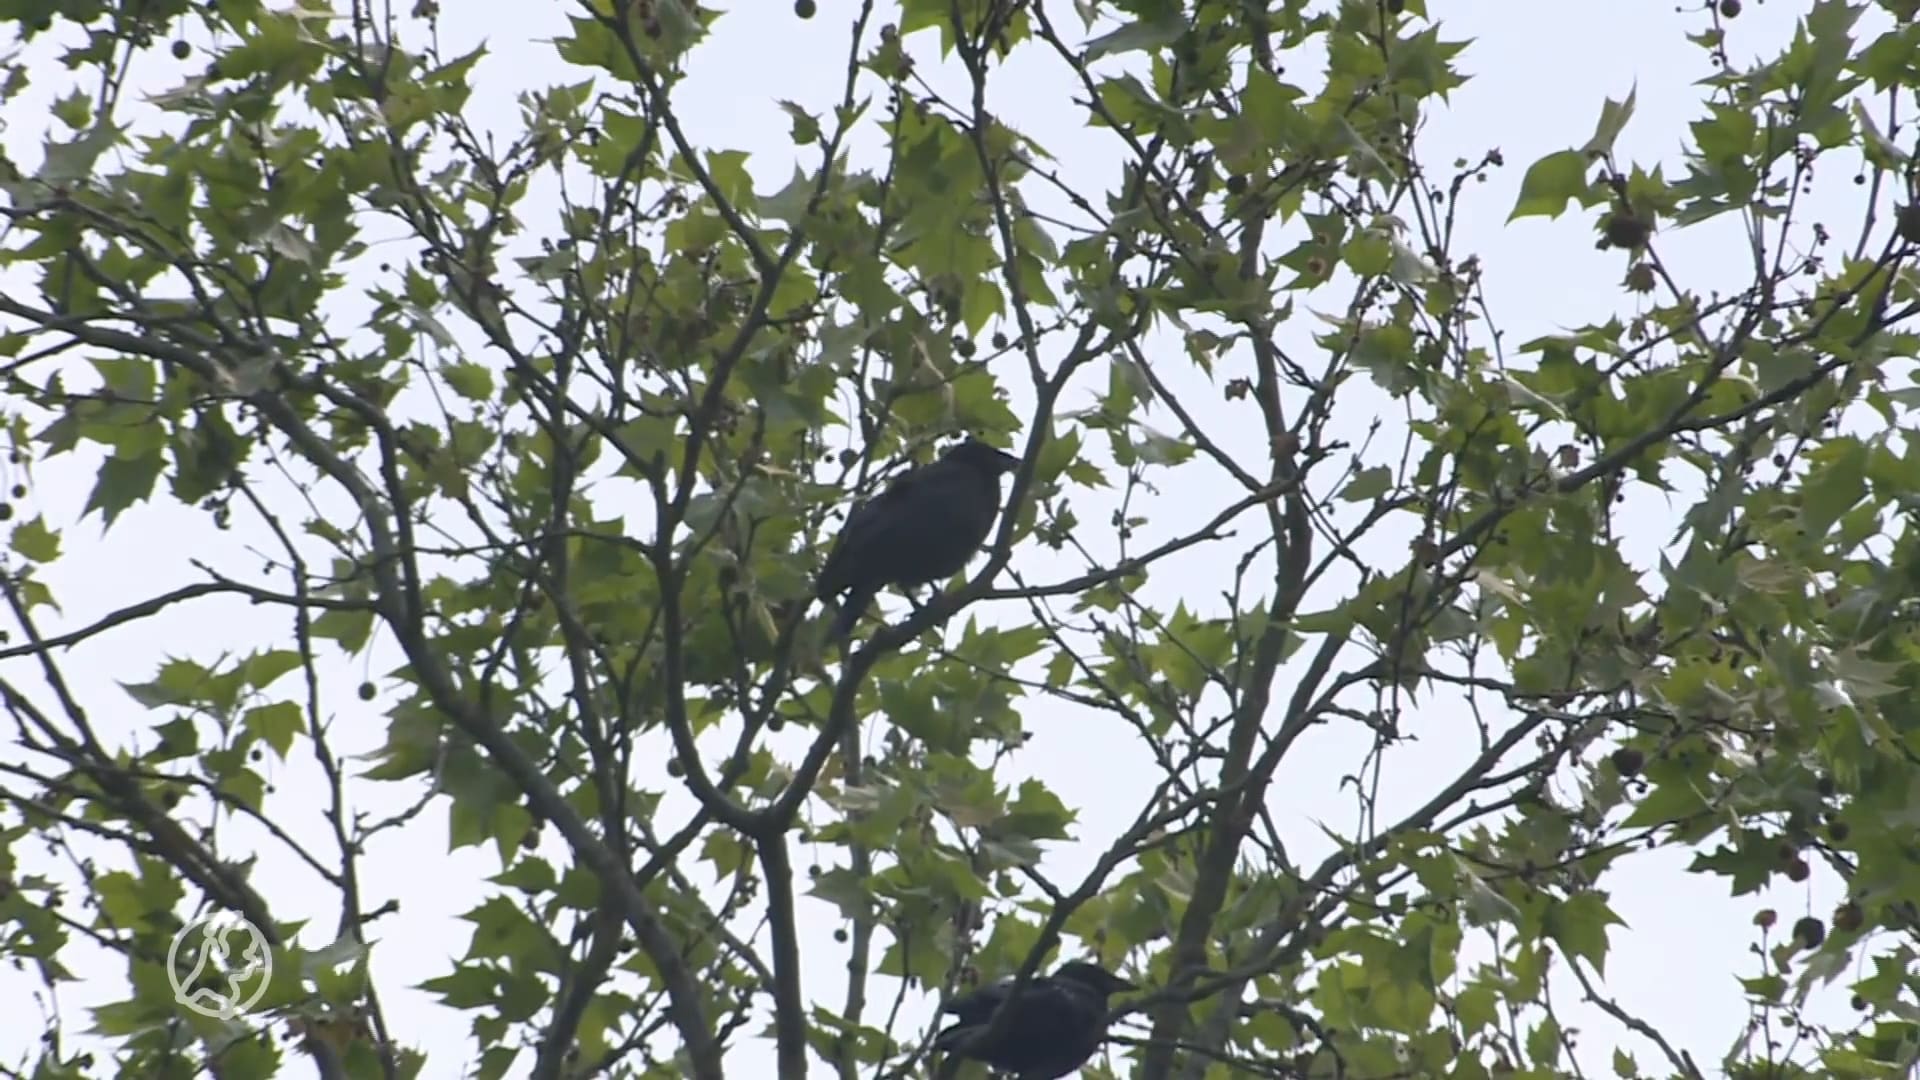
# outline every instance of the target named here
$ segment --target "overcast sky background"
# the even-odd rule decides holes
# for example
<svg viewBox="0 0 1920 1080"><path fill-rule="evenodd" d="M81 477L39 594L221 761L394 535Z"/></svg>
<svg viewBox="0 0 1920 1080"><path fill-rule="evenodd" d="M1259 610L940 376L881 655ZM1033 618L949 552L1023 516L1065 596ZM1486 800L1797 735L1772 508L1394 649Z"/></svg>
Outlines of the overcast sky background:
<svg viewBox="0 0 1920 1080"><path fill-rule="evenodd" d="M1508 349L1536 336L1634 309L1618 285L1626 264L1617 252L1594 251L1589 217L1504 223L1527 164L1586 140L1604 99L1638 89L1638 112L1618 143L1622 159L1676 173L1687 124L1703 115L1696 80L1711 73L1706 55L1683 37L1707 25L1700 11L1676 12L1672 2L1562 3L1433 3L1448 38L1474 40L1458 64L1473 79L1428 117L1421 156L1434 171L1498 147L1508 164L1461 207L1461 254L1478 253ZM1730 902L1722 881L1684 875L1685 853L1638 854L1606 881L1627 928L1615 928L1607 982L1614 996L1712 1069L1747 1015L1734 975L1755 975L1750 917L1761 906L1825 916L1836 898L1830 880ZM737 4L717 22L674 98L686 131L707 148L752 150L762 192L784 185L793 162L782 98L825 113L841 93L851 3L821 0L819 16L803 23L783 3ZM375 924L374 972L393 1031L430 1055L425 1077L460 1077L473 1059L466 1014L442 1009L411 985L443 973L466 948L469 926L456 918L492 889L478 882L499 868L491 847L447 854L444 806L435 804L402 834L387 833L362 864L369 908L397 895L402 911ZM64 536L65 558L45 574L67 611L43 632L79 627L124 604L198 578L187 561L196 557L247 577L257 530L215 536L199 513L159 504L135 508L102 539L96 516ZM1058 705L1037 704L1026 716L1036 736L1003 777L1040 776L1081 815L1077 842L1052 846L1044 870L1071 887L1130 820L1156 773L1137 747L1103 739ZM96 722L132 733L154 722L113 683L143 681L168 654L202 659L290 639L286 614L211 601L125 628L70 653L67 667ZM447 56L487 41L468 116L507 138L518 129L517 93L587 77L558 63L546 39L563 29L565 4L450 5L439 34ZM1086 127L1071 70L1039 46L1020 51L995 79L989 107L1052 152L1064 179L1083 193L1111 190L1122 158L1115 137ZM1323 730L1304 740L1275 783L1269 806L1307 864L1327 850L1318 825L1351 829L1353 799L1336 788L1367 746L1358 733ZM1381 818L1424 801L1468 753L1471 728L1461 708L1423 698L1421 741L1390 759ZM1747 251L1731 218L1661 240L1661 253L1682 283L1700 292L1738 287L1751 274ZM395 650L381 641L370 661L331 663L337 746L349 752L373 749L384 740L383 704L354 701L352 686L395 667ZM301 944L323 946L335 919L331 895L284 853L268 853L253 877L271 901L316 920ZM37 163L46 107L73 84L59 64L35 63L33 89L7 108L0 140L24 170ZM72 456L38 466L20 517L40 511L55 525L73 520L92 486L92 462ZM317 773L301 753L274 772L285 825L326 853ZM810 901L803 910L809 996L837 1006L843 980L831 913ZM1731 27L1735 60L1776 52L1807 5L1753 2ZM71 1032L84 1026L82 1007L113 999L123 987L118 963L95 961L60 1002ZM1809 213L1851 241L1859 190L1827 167ZM1154 578L1157 599L1218 593L1217 554L1198 554ZM1633 509L1648 531L1629 542L1632 562L1647 567L1684 507L1640 493ZM1223 486L1166 484L1155 518L1180 525L1214 512ZM414 788L355 785L355 805L377 816L408 803ZM0 1024L0 1062L15 1063L39 1032L31 1022ZM1603 1070L1614 1030L1591 1010L1584 1059ZM1013 566L1043 581L1075 569L1034 550L1018 551ZM932 34L911 39L922 73L951 88L955 70L940 70ZM1344 437L1358 441L1372 416L1398 413L1368 388ZM519 209L540 233L555 202L549 184ZM24 1001L35 981L0 970L0 1002ZM1286 343L1310 354L1314 320L1301 314ZM1657 1067L1652 1050L1627 1036L1644 1069ZM916 990L910 1015L929 1015L932 996ZM166 89L176 74L156 68L146 90ZM18 660L0 664L7 677L33 681ZM1345 593L1321 591L1308 606L1324 610ZM1056 5L1062 31L1079 26L1066 5ZM1315 306L1331 310L1343 294L1324 294ZM685 805L671 800L663 814L677 820ZM872 167L877 140L859 147ZM889 987L874 990L883 1017ZM1312 68L1288 62L1291 78Z"/></svg>

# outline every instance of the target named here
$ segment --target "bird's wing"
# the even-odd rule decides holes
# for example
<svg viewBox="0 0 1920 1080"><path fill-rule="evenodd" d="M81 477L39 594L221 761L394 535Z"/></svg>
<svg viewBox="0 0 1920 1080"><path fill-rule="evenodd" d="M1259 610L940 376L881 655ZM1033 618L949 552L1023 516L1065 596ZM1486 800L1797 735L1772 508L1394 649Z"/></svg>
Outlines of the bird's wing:
<svg viewBox="0 0 1920 1080"><path fill-rule="evenodd" d="M1068 1013L1104 1012L1096 995L1069 980L1060 980L1048 975L1036 974L1020 989L1018 1009L1046 1012L1060 1011ZM942 1012L955 1014L963 1024L978 1024L987 1022L1012 991L1014 980L1010 977L976 989L952 999L943 1006Z"/></svg>
<svg viewBox="0 0 1920 1080"><path fill-rule="evenodd" d="M932 1041L932 1046L940 1051L949 1053L964 1049L982 1029L976 1024L956 1022L938 1031Z"/></svg>
<svg viewBox="0 0 1920 1080"><path fill-rule="evenodd" d="M984 1023L1006 998L1012 984L1009 980L980 987L951 999L942 1006L942 1012L957 1016L961 1025Z"/></svg>
<svg viewBox="0 0 1920 1080"><path fill-rule="evenodd" d="M848 540L852 525L860 516L867 504L863 503L856 505L849 513L847 520L817 575L815 595L824 600L845 590L850 583L845 579L852 565L848 555L850 548Z"/></svg>
<svg viewBox="0 0 1920 1080"><path fill-rule="evenodd" d="M1029 992L1050 1012L1055 1012L1064 1017L1073 1017L1076 1022L1092 1022L1093 1018L1106 1016L1104 1002L1098 993L1074 980L1049 977L1035 980L1036 986Z"/></svg>
<svg viewBox="0 0 1920 1080"><path fill-rule="evenodd" d="M1098 1047L1105 1033L1105 1011L1096 994L1070 980L1042 976L1032 979L1009 1006L1005 1024L990 1042L987 1038L996 1008L1007 1001L1010 982L1001 982L953 1000L943 1010L961 1014L962 1019L935 1035L935 1045L945 1053L983 1062L996 1069L1034 1080L1064 1077L1081 1067Z"/></svg>
<svg viewBox="0 0 1920 1080"><path fill-rule="evenodd" d="M856 540L873 531L893 511L906 503L920 482L915 469L895 478L888 486L875 496L858 504L849 514L843 534L849 540Z"/></svg>
<svg viewBox="0 0 1920 1080"><path fill-rule="evenodd" d="M860 551L884 525L893 511L908 501L915 486L919 483L917 476L922 470L914 469L896 477L889 485L873 498L856 503L849 512L836 543L822 567L817 579L816 595L823 599L840 593L851 585L850 575L855 571L859 558L848 553Z"/></svg>

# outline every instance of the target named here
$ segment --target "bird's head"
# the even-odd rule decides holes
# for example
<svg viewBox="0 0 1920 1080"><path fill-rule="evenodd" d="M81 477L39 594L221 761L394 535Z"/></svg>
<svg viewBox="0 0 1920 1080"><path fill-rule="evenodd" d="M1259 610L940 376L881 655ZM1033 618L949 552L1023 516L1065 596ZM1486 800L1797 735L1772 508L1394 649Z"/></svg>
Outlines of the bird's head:
<svg viewBox="0 0 1920 1080"><path fill-rule="evenodd" d="M977 439L971 437L946 451L944 458L965 464L990 476L996 476L1011 472L1019 466L1020 459Z"/></svg>
<svg viewBox="0 0 1920 1080"><path fill-rule="evenodd" d="M1107 971L1096 964L1085 961L1070 961L1061 965L1054 973L1054 978L1074 982L1086 987L1104 997L1119 992L1137 989L1137 985Z"/></svg>

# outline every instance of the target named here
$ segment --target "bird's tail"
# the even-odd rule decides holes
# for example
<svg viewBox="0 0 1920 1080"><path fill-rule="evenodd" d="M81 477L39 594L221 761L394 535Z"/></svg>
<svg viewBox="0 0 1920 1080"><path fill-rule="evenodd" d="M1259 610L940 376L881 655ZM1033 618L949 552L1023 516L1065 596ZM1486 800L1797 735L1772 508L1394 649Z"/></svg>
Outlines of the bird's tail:
<svg viewBox="0 0 1920 1080"><path fill-rule="evenodd" d="M835 616L828 633L829 640L844 643L850 635L857 621L871 604L875 596L875 590L856 585L847 592Z"/></svg>

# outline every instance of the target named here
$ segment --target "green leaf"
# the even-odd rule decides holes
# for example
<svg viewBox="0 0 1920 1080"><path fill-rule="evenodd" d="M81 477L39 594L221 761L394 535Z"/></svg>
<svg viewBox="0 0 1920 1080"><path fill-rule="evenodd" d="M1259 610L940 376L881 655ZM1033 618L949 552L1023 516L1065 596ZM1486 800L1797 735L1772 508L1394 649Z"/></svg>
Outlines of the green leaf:
<svg viewBox="0 0 1920 1080"><path fill-rule="evenodd" d="M1499 997L1493 989L1484 985L1475 984L1460 992L1455 999L1455 1012L1464 1028L1470 1034L1490 1027L1497 1021L1499 1006Z"/></svg>
<svg viewBox="0 0 1920 1080"><path fill-rule="evenodd" d="M522 854L508 868L488 879L492 882L530 894L538 894L552 891L558 886L559 878L551 863L537 856Z"/></svg>
<svg viewBox="0 0 1920 1080"><path fill-rule="evenodd" d="M100 903L102 913L120 926L136 926L144 924L150 909L134 875L123 871L114 871L98 875L93 882L94 893Z"/></svg>
<svg viewBox="0 0 1920 1080"><path fill-rule="evenodd" d="M1153 429L1141 426L1145 438L1132 443L1132 449L1139 459L1153 465L1176 466L1192 458L1197 451L1191 442L1171 437Z"/></svg>
<svg viewBox="0 0 1920 1080"><path fill-rule="evenodd" d="M91 97L77 89L55 102L50 110L51 115L73 130L82 131L90 125L93 114Z"/></svg>
<svg viewBox="0 0 1920 1080"><path fill-rule="evenodd" d="M449 974L428 979L416 984L417 989L436 995L444 1004L457 1009L476 1009L490 1006L495 1002L498 979L491 969L477 964L459 964Z"/></svg>
<svg viewBox="0 0 1920 1080"><path fill-rule="evenodd" d="M1550 1068L1557 1064L1561 1056L1562 1047L1561 1028L1553 1016L1547 1016L1528 1031L1525 1044L1528 1057L1539 1066Z"/></svg>
<svg viewBox="0 0 1920 1080"><path fill-rule="evenodd" d="M370 609L331 608L325 611L314 620L312 631L315 636L337 642L343 650L349 653L357 652L365 646L371 635L374 617Z"/></svg>
<svg viewBox="0 0 1920 1080"><path fill-rule="evenodd" d="M534 825L534 818L523 806L513 802L502 802L493 808L492 835L503 866L509 864Z"/></svg>
<svg viewBox="0 0 1920 1080"><path fill-rule="evenodd" d="M494 386L492 372L484 365L468 361L456 361L442 364L439 372L456 394L469 401L482 402L490 400L493 396Z"/></svg>
<svg viewBox="0 0 1920 1080"><path fill-rule="evenodd" d="M22 522L14 528L10 541L11 548L25 558L38 563L51 563L59 558L59 535L48 528L42 516L37 515L33 518Z"/></svg>
<svg viewBox="0 0 1920 1080"><path fill-rule="evenodd" d="M1624 925L1623 921L1609 908L1600 895L1585 891L1550 906L1545 914L1545 932L1570 955L1587 961L1597 973L1604 975L1606 954L1608 946L1607 928L1612 925Z"/></svg>
<svg viewBox="0 0 1920 1080"><path fill-rule="evenodd" d="M1342 251L1342 259L1355 274L1364 277L1373 277L1385 274L1392 268L1394 260L1394 246L1391 236L1382 230L1372 229L1358 230L1349 240Z"/></svg>
<svg viewBox="0 0 1920 1080"><path fill-rule="evenodd" d="M129 1001L115 1002L91 1008L92 1032L107 1036L131 1036L172 1026L178 1022L166 999L137 998Z"/></svg>
<svg viewBox="0 0 1920 1080"><path fill-rule="evenodd" d="M1039 781L1029 779L1021 784L1018 795L1007 808L1006 814L994 827L995 834L1003 838L1011 835L1033 840L1063 840L1069 838L1068 828L1078 815L1067 808L1057 796Z"/></svg>
<svg viewBox="0 0 1920 1080"><path fill-rule="evenodd" d="M822 134L818 119L799 105L791 101L781 100L779 104L780 108L788 114L792 122L791 141L797 146L811 145L819 141Z"/></svg>
<svg viewBox="0 0 1920 1080"><path fill-rule="evenodd" d="M1377 499L1391 488L1393 479L1391 470L1386 466L1378 466L1360 470L1340 493L1341 500L1351 502L1365 502Z"/></svg>
<svg viewBox="0 0 1920 1080"><path fill-rule="evenodd" d="M284 760L291 748L296 736L304 731L304 714L297 704L286 701L250 708L243 716L243 725L248 732L264 740Z"/></svg>
<svg viewBox="0 0 1920 1080"><path fill-rule="evenodd" d="M863 918L873 902L870 883L846 868L834 867L823 872L814 878L809 894L834 905L845 919Z"/></svg>
<svg viewBox="0 0 1920 1080"><path fill-rule="evenodd" d="M1512 903L1489 886L1486 881L1463 860L1455 860L1456 871L1465 887L1464 900L1473 925L1488 925L1501 922L1518 923L1522 913Z"/></svg>
<svg viewBox="0 0 1920 1080"><path fill-rule="evenodd" d="M1590 158L1610 153L1618 136L1634 112L1637 94L1637 84L1622 102L1616 103L1610 99L1604 100L1602 112L1593 135L1581 148L1581 152Z"/></svg>
<svg viewBox="0 0 1920 1080"><path fill-rule="evenodd" d="M1809 536L1823 537L1846 511L1867 496L1866 476L1868 453L1865 445L1854 438L1834 440L1815 450L1811 456L1813 465L1801 489L1801 521Z"/></svg>
<svg viewBox="0 0 1920 1080"><path fill-rule="evenodd" d="M457 346L457 341L443 323L430 311L421 304L403 304L401 309L415 328L425 332L441 349L454 350Z"/></svg>
<svg viewBox="0 0 1920 1080"><path fill-rule="evenodd" d="M68 142L49 141L45 144L43 163L35 178L48 187L63 188L84 182L92 176L94 167L102 155L120 142L120 131L109 124L101 123L75 140Z"/></svg>
<svg viewBox="0 0 1920 1080"><path fill-rule="evenodd" d="M1177 40L1188 31L1188 23L1176 6L1149 20L1138 20L1088 41L1083 50L1083 62L1090 65L1103 57L1127 52L1150 50L1165 46Z"/></svg>
<svg viewBox="0 0 1920 1080"><path fill-rule="evenodd" d="M1545 216L1555 219L1563 213L1569 200L1585 197L1589 187L1586 172L1588 161L1587 155L1578 150L1567 150L1542 157L1530 167L1522 180L1520 193L1514 209L1506 220L1510 221L1529 216Z"/></svg>
<svg viewBox="0 0 1920 1080"><path fill-rule="evenodd" d="M256 689L265 689L287 673L298 669L301 665L301 654L289 649L274 649L254 654L243 664L246 683Z"/></svg>
<svg viewBox="0 0 1920 1080"><path fill-rule="evenodd" d="M316 972L336 970L344 965L357 964L370 953L370 945L350 937L343 937L322 948L302 953L300 967L302 973L310 976Z"/></svg>

